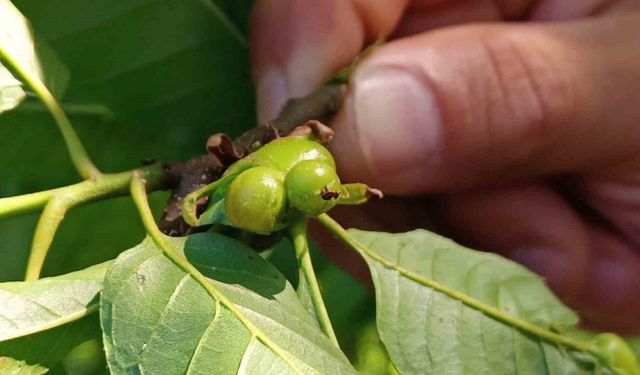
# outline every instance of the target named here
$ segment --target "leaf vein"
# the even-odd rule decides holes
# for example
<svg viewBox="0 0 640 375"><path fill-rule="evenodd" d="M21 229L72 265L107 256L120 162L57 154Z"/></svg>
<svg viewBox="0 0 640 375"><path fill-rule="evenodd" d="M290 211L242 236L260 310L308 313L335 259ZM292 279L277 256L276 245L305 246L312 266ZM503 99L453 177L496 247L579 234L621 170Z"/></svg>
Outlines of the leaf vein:
<svg viewBox="0 0 640 375"><path fill-rule="evenodd" d="M185 374L190 374L192 370L192 366L194 365L194 359L203 346L209 330L216 324L219 318L221 306L219 301L217 299L215 302L215 310L214 315L211 321L199 339L197 344L189 360L189 363Z"/></svg>

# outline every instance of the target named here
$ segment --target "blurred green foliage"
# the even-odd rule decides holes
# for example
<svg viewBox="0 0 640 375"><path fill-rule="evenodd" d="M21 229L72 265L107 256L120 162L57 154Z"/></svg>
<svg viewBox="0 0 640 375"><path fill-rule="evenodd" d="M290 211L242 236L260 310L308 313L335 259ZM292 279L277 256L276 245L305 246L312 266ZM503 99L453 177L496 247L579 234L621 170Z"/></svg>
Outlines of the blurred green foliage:
<svg viewBox="0 0 640 375"><path fill-rule="evenodd" d="M391 362L389 355L379 336L374 322L371 322L360 331L356 344L354 359L354 366L362 375L397 375L399 374Z"/></svg>

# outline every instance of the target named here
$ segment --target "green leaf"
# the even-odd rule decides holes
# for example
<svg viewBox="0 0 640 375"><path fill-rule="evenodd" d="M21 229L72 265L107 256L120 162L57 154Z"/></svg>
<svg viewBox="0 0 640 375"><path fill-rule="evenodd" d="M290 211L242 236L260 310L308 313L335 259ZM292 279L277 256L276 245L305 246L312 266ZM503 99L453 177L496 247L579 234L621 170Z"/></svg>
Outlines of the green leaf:
<svg viewBox="0 0 640 375"><path fill-rule="evenodd" d="M318 328L314 321L299 303L292 287L276 269L251 249L237 241L215 233L202 233L183 238L168 238L173 248L185 257L206 276L211 284L207 289L193 277L163 255L162 251L149 239L122 254L107 275L101 308L101 317L108 363L113 374L135 372L173 374L195 373L210 374L240 373L273 374L295 373L302 374L338 374L355 372L345 357Z"/></svg>
<svg viewBox="0 0 640 375"><path fill-rule="evenodd" d="M354 240L370 267L376 291L378 330L396 367L402 374L458 374L470 372L477 374L553 374L612 373L600 365L593 355L576 349L572 344L588 351L596 351L590 344L559 335L555 331L577 324L577 316L560 302L545 286L543 280L523 267L493 254L470 250L432 233L422 230L399 234L368 232L351 229L347 232Z"/></svg>
<svg viewBox="0 0 640 375"><path fill-rule="evenodd" d="M50 368L60 364L71 350L85 341L100 337L100 328L98 318L99 296L106 271L113 262L106 262L80 271L31 282L9 282L0 284L0 358L5 359L10 363L22 361L34 368L28 367L20 371L35 371L41 367Z"/></svg>
<svg viewBox="0 0 640 375"><path fill-rule="evenodd" d="M69 77L68 72L59 61L51 49L39 39L37 41L33 34L29 23L9 0L0 0L0 52L0 56L4 54L11 57L16 63L21 65L24 69L38 79L47 83L51 91L60 95L66 86ZM0 113L14 108L25 98L25 92L20 81L6 68L0 63Z"/></svg>
<svg viewBox="0 0 640 375"><path fill-rule="evenodd" d="M300 303L318 326L319 328L319 323L316 314L311 294L309 289L310 287L303 274L301 267L298 266L298 261L295 255L295 251L291 242L288 238L284 238L270 249L259 254L266 259L283 274L295 289Z"/></svg>
<svg viewBox="0 0 640 375"><path fill-rule="evenodd" d="M174 136L194 124L210 127L210 132L236 130L239 124L254 125L253 97L246 38L217 4L209 0L162 0L156 1L136 0L123 2L104 0L87 2L80 0L47 1L33 0L17 0L16 5L31 22L38 33L44 36L72 72L72 80L65 98L67 102L100 104L110 108L117 120L135 121L135 126L153 125L155 129L169 123Z"/></svg>
<svg viewBox="0 0 640 375"><path fill-rule="evenodd" d="M101 334L98 314L92 314L79 320L48 330L6 341L0 343L0 362L6 358L18 361L22 361L31 366L39 366L49 369L61 366L62 362L69 353L79 345L93 339L99 338Z"/></svg>
<svg viewBox="0 0 640 375"><path fill-rule="evenodd" d="M354 365L361 373L368 375L398 375L398 373L394 368L386 349L381 341L373 320L371 323L363 328L359 334L356 344L356 349Z"/></svg>
<svg viewBox="0 0 640 375"><path fill-rule="evenodd" d="M268 261L277 268L279 272L283 274L294 288L297 288L299 283L298 264L292 244L289 238L283 237L274 245L260 252L260 256Z"/></svg>
<svg viewBox="0 0 640 375"><path fill-rule="evenodd" d="M44 367L37 365L29 365L22 361L18 361L11 358L4 357L0 357L0 369L2 370L2 374L9 375L39 375L47 373L48 369Z"/></svg>
<svg viewBox="0 0 640 375"><path fill-rule="evenodd" d="M9 0L0 0L0 47L7 53L13 55L15 60L30 67L30 70L39 76L40 70L39 64L35 55L33 42L28 22L13 5ZM25 95L21 81L15 78L10 71L0 64L0 113L4 111L13 109L24 99Z"/></svg>
<svg viewBox="0 0 640 375"><path fill-rule="evenodd" d="M0 284L0 342L9 340L57 327L78 319L98 310L98 295L101 290L105 273L110 266L111 261L82 270L60 276L42 279L32 282L9 282Z"/></svg>
<svg viewBox="0 0 640 375"><path fill-rule="evenodd" d="M225 14L227 14L235 26L244 34L248 34L249 24L249 15L254 3L254 0L211 0L218 4Z"/></svg>
<svg viewBox="0 0 640 375"><path fill-rule="evenodd" d="M62 366L68 374L79 375L89 375L108 374L106 362L102 345L102 337L86 341L76 347L68 353L62 361Z"/></svg>
<svg viewBox="0 0 640 375"><path fill-rule="evenodd" d="M635 353L637 358L639 358L640 360L640 337L636 337L638 336L627 339L630 346Z"/></svg>

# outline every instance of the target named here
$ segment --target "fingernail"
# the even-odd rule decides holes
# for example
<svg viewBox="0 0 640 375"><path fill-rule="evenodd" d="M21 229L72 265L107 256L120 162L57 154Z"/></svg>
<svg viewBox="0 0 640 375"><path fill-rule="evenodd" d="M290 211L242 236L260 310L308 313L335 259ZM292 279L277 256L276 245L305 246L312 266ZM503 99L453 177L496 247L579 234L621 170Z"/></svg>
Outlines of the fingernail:
<svg viewBox="0 0 640 375"><path fill-rule="evenodd" d="M548 286L557 294L561 297L568 297L569 289L573 282L573 266L567 255L560 250L554 249L527 246L518 248L507 254L509 258L523 265L532 271L544 278Z"/></svg>
<svg viewBox="0 0 640 375"><path fill-rule="evenodd" d="M257 105L257 115L259 123L263 123L276 117L289 95L284 73L278 69L273 69L266 71L261 77L257 79L256 85Z"/></svg>
<svg viewBox="0 0 640 375"><path fill-rule="evenodd" d="M353 104L356 133L362 152L371 170L375 173L403 174L417 168L423 168L437 152L441 143L442 133L442 122L434 94L423 79L404 68L384 67L372 67L356 73Z"/></svg>

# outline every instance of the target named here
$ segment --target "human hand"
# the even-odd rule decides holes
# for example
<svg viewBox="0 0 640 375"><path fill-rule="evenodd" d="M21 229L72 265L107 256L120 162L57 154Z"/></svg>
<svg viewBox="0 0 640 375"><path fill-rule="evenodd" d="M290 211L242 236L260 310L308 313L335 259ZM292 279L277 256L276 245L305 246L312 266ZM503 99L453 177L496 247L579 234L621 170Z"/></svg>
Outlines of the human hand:
<svg viewBox="0 0 640 375"><path fill-rule="evenodd" d="M495 251L518 261L545 277L550 286L593 327L628 334L640 334L640 107L640 2L603 0L479 1L413 0L258 0L254 11L251 40L260 120L271 119L288 97L304 95L351 61L366 43L391 34L390 40L367 57L352 75L349 94L333 125L336 134L332 149L344 180L362 181L392 195L408 197L430 195L435 202L436 218L455 239L477 248ZM434 212L413 197L409 205L395 201L379 202L384 208L365 208L367 215L348 213L347 223L375 229L396 229L413 225L417 208L425 218Z"/></svg>

